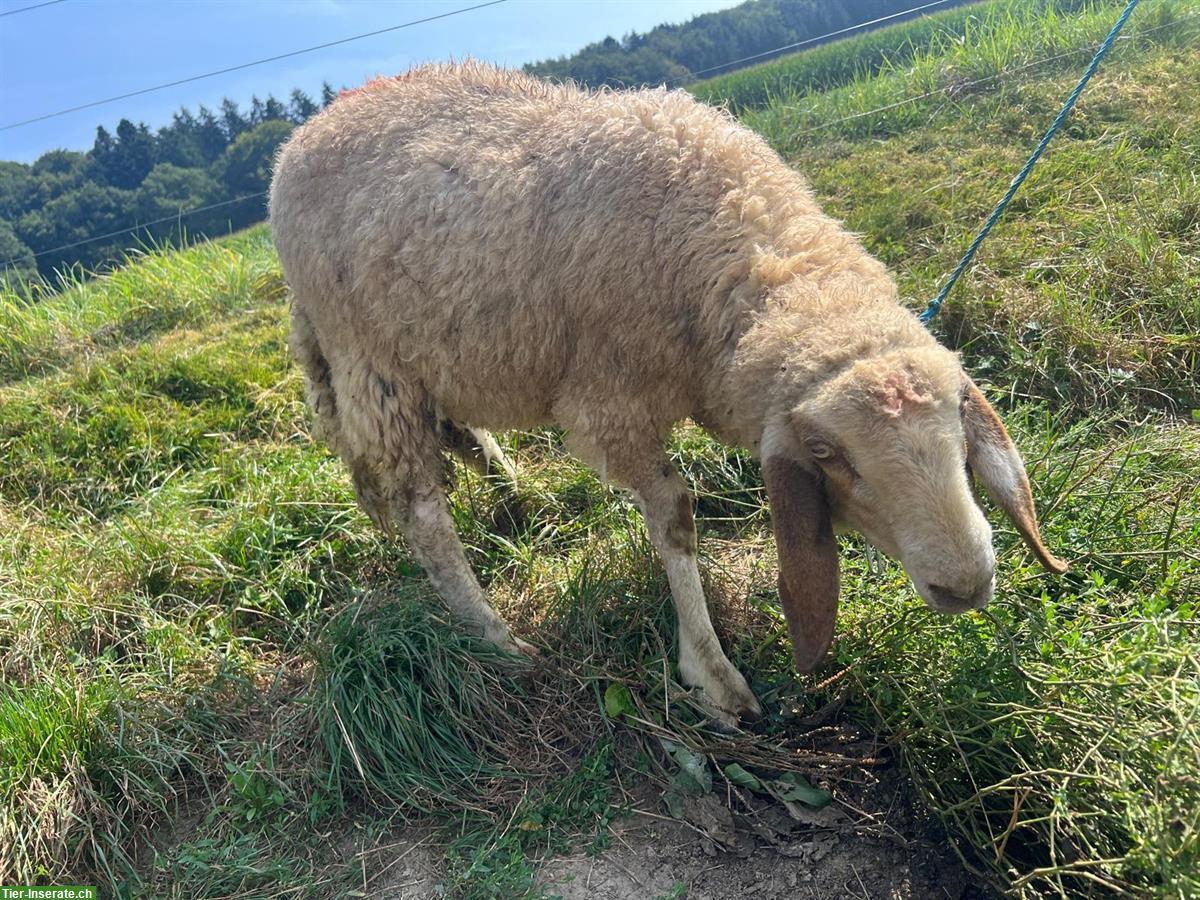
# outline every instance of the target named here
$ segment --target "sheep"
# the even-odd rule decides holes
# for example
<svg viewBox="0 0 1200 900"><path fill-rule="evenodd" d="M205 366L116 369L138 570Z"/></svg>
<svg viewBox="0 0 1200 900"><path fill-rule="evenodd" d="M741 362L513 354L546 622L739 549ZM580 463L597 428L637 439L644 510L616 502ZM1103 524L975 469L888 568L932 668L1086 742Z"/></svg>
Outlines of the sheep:
<svg viewBox="0 0 1200 900"><path fill-rule="evenodd" d="M854 529L901 563L926 604L949 614L984 607L993 594L995 561L990 528L971 491L972 471L1048 570L1067 568L1042 545L1024 463L1000 420L960 364L899 301L895 281L854 235L820 210L806 182L755 134L680 90L589 91L474 62L423 66L346 93L295 132L279 153L269 200L275 244L293 296L291 347L302 368L318 434L347 462L361 507L382 529L398 529L450 610L504 649L532 652L492 609L465 558L444 498L443 444L512 472L488 430L561 426L569 450L632 495L666 570L678 619L678 666L683 683L701 688L718 722L730 724L762 714L754 693L720 647L701 587L691 496L663 447L673 425L686 418L761 459L779 561L779 595L798 670L814 670L832 642L839 587L835 530Z"/></svg>

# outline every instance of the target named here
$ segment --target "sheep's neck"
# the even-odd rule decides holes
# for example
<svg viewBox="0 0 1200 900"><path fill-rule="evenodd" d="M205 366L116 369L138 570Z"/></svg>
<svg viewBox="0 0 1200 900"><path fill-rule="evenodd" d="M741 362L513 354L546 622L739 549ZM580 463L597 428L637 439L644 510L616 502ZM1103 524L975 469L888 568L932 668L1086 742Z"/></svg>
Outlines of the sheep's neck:
<svg viewBox="0 0 1200 900"><path fill-rule="evenodd" d="M707 391L700 421L722 439L757 452L764 425L772 416L779 415L799 404L815 388L857 361L907 347L926 346L935 341L914 315L896 302L894 288L889 281L886 285L871 285L871 291L839 285L831 291L808 282L766 293L759 308L725 353Z"/></svg>

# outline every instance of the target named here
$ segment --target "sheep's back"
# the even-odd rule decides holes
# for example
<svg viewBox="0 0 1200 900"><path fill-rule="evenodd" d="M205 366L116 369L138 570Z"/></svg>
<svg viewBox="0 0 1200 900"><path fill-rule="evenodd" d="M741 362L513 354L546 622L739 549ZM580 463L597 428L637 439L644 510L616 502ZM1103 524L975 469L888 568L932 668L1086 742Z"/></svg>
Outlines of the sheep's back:
<svg viewBox="0 0 1200 900"><path fill-rule="evenodd" d="M371 343L415 368L446 407L512 407L504 423L542 419L566 384L585 382L637 391L694 392L739 332L762 292L753 275L764 254L794 262L797 252L832 266L855 241L818 211L805 184L757 136L682 92L590 93L475 64L422 68L395 79L381 79L342 97L298 130L279 155L270 209L282 264L297 297L322 332L357 328L354 341Z"/></svg>

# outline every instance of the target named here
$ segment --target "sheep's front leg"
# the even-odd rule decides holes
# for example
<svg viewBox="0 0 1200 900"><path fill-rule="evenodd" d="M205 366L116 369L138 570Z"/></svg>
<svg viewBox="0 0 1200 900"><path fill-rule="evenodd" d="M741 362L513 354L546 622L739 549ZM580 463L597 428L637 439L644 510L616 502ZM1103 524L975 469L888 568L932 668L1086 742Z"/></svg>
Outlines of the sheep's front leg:
<svg viewBox="0 0 1200 900"><path fill-rule="evenodd" d="M664 561L678 618L679 644L679 668L684 683L702 688L710 701L720 709L727 724L736 716L752 721L762 716L761 708L743 676L724 654L712 625L703 592L697 560L697 542L690 495L683 480L668 461L664 459L631 485L646 521L650 537Z"/></svg>

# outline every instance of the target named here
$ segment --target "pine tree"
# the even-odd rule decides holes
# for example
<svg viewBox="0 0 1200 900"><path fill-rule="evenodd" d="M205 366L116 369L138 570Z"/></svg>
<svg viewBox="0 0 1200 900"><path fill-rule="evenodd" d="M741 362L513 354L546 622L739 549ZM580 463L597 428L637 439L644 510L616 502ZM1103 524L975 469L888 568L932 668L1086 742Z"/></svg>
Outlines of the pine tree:
<svg viewBox="0 0 1200 900"><path fill-rule="evenodd" d="M318 107L310 97L298 88L293 90L290 96L290 119L296 124L301 124L318 111Z"/></svg>

